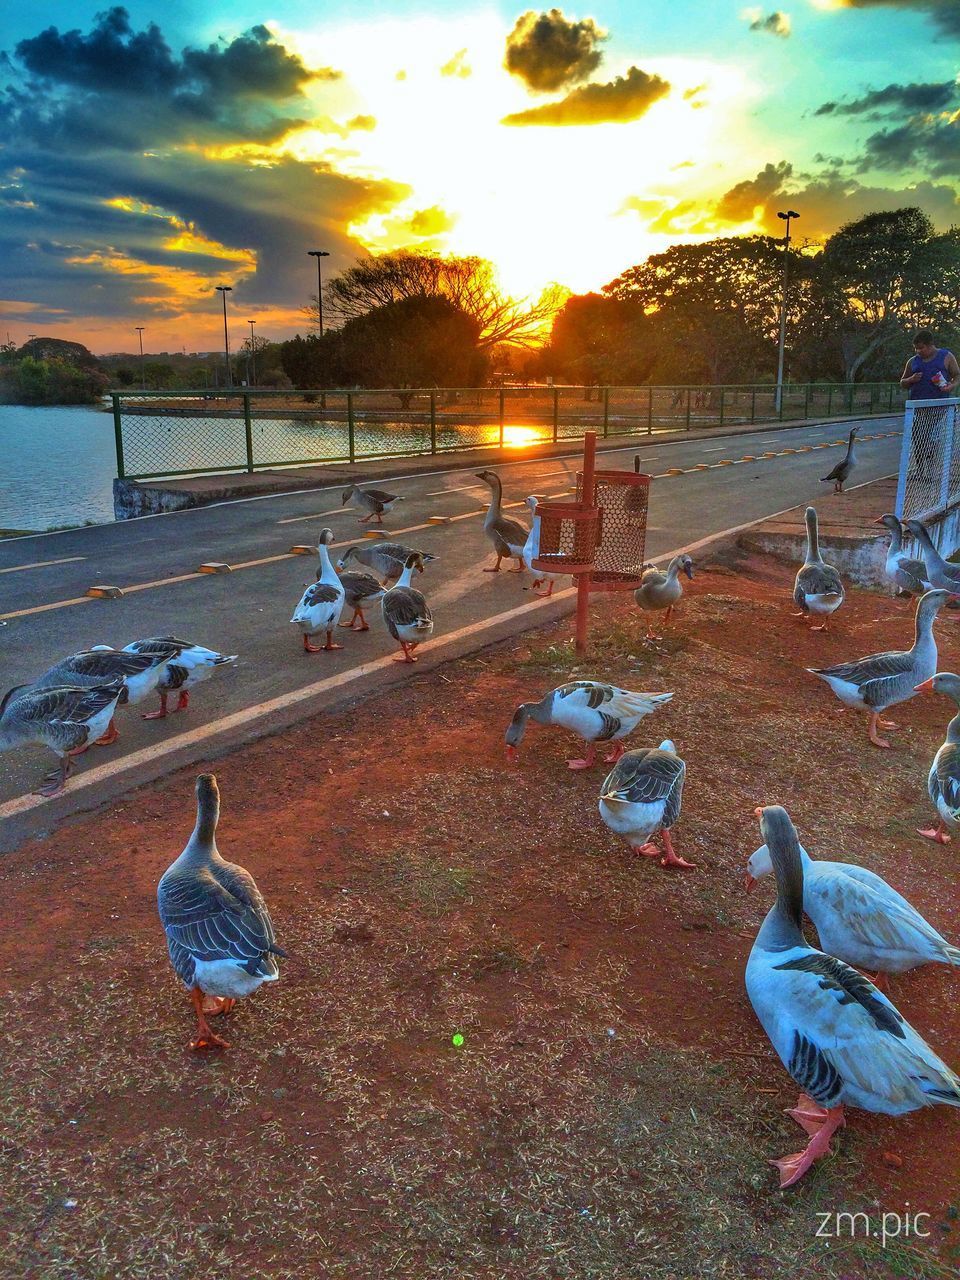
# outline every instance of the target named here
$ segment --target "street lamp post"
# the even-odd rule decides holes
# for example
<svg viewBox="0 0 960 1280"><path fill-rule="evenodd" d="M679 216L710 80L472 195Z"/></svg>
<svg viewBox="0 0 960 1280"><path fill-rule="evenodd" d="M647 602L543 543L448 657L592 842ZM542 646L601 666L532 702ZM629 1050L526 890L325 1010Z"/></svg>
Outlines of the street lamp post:
<svg viewBox="0 0 960 1280"><path fill-rule="evenodd" d="M142 335L144 331L144 326L135 326L139 339L139 352L141 379L141 390L145 390L145 368L144 363L143 340Z"/></svg>
<svg viewBox="0 0 960 1280"><path fill-rule="evenodd" d="M254 329L256 321L251 318L248 322L250 329L250 364L251 368L250 379L251 385L256 385L255 348L255 340Z"/></svg>
<svg viewBox="0 0 960 1280"><path fill-rule="evenodd" d="M319 334L322 338L324 330L323 324L322 293L321 259L331 255L326 251L313 250L308 252L308 256L314 256L317 260L318 284L318 308Z"/></svg>
<svg viewBox="0 0 960 1280"><path fill-rule="evenodd" d="M232 388L232 378L230 364L229 342L227 322L226 293L232 291L232 286L215 286L216 290L221 292L223 303L224 337L225 349L225 362L226 384L226 388Z"/></svg>
<svg viewBox="0 0 960 1280"><path fill-rule="evenodd" d="M779 332L778 363L775 406L778 417L782 410L787 300L790 238L790 221L800 216L797 212L789 210L785 212L778 212L777 217L785 222L785 230L783 254L783 266Z"/></svg>

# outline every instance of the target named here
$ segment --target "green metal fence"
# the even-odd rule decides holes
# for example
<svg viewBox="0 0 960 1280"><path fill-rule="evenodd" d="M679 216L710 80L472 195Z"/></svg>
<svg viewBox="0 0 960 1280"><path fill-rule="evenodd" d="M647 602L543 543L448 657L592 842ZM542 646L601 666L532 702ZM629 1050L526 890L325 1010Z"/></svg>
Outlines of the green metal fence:
<svg viewBox="0 0 960 1280"><path fill-rule="evenodd" d="M119 478L140 479L271 468L445 452L481 447L513 447L578 439L590 428L606 437L816 417L862 416L893 411L901 402L897 383L846 384L785 385L779 410L772 384L691 387L585 387L540 385L453 389L368 389L301 392L244 389L213 392L112 392Z"/></svg>

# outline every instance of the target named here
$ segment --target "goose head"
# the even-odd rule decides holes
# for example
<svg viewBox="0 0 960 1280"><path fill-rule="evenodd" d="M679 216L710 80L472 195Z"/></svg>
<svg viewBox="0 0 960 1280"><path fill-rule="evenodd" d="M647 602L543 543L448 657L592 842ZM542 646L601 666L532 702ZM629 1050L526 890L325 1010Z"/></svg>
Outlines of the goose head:
<svg viewBox="0 0 960 1280"><path fill-rule="evenodd" d="M936 589L927 592L921 597L917 605L916 618L917 624L921 625L927 622L931 622L938 612L950 601L958 598L956 594L950 591L941 589Z"/></svg>
<svg viewBox="0 0 960 1280"><path fill-rule="evenodd" d="M748 860L744 881L744 887L747 892L751 892L758 880L772 873L773 869L772 860L768 846L764 844L753 853Z"/></svg>
<svg viewBox="0 0 960 1280"><path fill-rule="evenodd" d="M220 809L220 795L216 777L212 774L200 774L197 779L196 785L197 811L197 821L194 835L197 843L204 847L215 847L215 833L218 822Z"/></svg>
<svg viewBox="0 0 960 1280"><path fill-rule="evenodd" d="M506 757L509 762L514 763L518 760L518 747L525 734L528 711L526 704L521 704L516 710L505 734L505 743Z"/></svg>
<svg viewBox="0 0 960 1280"><path fill-rule="evenodd" d="M951 672L939 672L914 688L916 692L929 692L943 694L950 697L960 706L960 676Z"/></svg>
<svg viewBox="0 0 960 1280"><path fill-rule="evenodd" d="M901 523L895 515L891 514L884 514L876 519L873 523L884 527L893 534L897 534L901 532Z"/></svg>
<svg viewBox="0 0 960 1280"><path fill-rule="evenodd" d="M343 553L336 563L336 567L338 571L342 571L348 567L348 563L357 553L357 546L349 546Z"/></svg>
<svg viewBox="0 0 960 1280"><path fill-rule="evenodd" d="M318 545L331 545L334 541L334 532L329 528L324 528L320 533L318 539Z"/></svg>
<svg viewBox="0 0 960 1280"><path fill-rule="evenodd" d="M532 513L535 517L538 504L538 498L534 495L530 495L525 499L525 503Z"/></svg>
<svg viewBox="0 0 960 1280"><path fill-rule="evenodd" d="M359 487L357 485L353 484L344 489L342 494L341 505L345 505L350 498L357 492Z"/></svg>

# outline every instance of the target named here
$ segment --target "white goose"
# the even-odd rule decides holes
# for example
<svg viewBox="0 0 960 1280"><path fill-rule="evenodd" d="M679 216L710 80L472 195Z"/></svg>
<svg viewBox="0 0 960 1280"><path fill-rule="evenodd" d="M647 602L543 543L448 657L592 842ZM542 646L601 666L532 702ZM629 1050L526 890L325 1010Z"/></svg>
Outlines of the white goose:
<svg viewBox="0 0 960 1280"><path fill-rule="evenodd" d="M805 848L798 844L803 872L803 908L816 927L822 949L853 967L877 973L900 973L930 962L960 967L960 949L951 945L908 901L877 874L853 864L811 858ZM773 872L772 855L765 844L753 853L747 863L746 887L749 892L757 880Z"/></svg>
<svg viewBox="0 0 960 1280"><path fill-rule="evenodd" d="M852 1105L875 1113L897 1115L938 1103L960 1107L960 1079L929 1047L882 992L848 964L808 945L801 928L804 897L802 860L796 832L786 812L777 805L756 810L777 880L778 899L764 920L750 954L745 976L748 999L784 1066L802 1090L796 1106L789 1113L811 1137L804 1151L771 1162L779 1169L781 1188L795 1184L816 1160L827 1154L833 1133L845 1124L844 1105Z"/></svg>
<svg viewBox="0 0 960 1280"><path fill-rule="evenodd" d="M693 868L692 864L677 855L672 846L670 830L679 819L686 764L677 754L673 741L666 740L658 747L625 752L602 784L599 806L601 818L610 830L624 838L634 851L648 857L659 857L661 867ZM662 835L664 853L651 841L658 832Z"/></svg>
<svg viewBox="0 0 960 1280"><path fill-rule="evenodd" d="M536 702L521 704L516 710L505 735L507 758L512 761L517 758L517 749L524 736L528 719L547 725L557 725L573 731L589 744L586 758L568 760L569 768L579 770L594 765L597 742L612 742L612 750L604 758L606 763L615 763L625 752L622 740L631 733L645 716L672 699L673 693L636 693L599 681L581 680L561 685Z"/></svg>
<svg viewBox="0 0 960 1280"><path fill-rule="evenodd" d="M525 501L531 512L532 524L522 551L522 556L525 567L535 576L531 587L535 593L547 597L552 595L554 583L569 575L561 573L553 573L533 568L533 561L539 557L541 521L537 512L538 499L531 494ZM545 582L549 583L547 591L542 593L536 590Z"/></svg>
<svg viewBox="0 0 960 1280"><path fill-rule="evenodd" d="M317 581L305 590L290 621L300 627L303 637L304 652L312 653L342 649L342 645L333 643L332 636L343 609L346 592L328 555L327 546L335 540L332 530L326 528L321 531L318 542L318 551L320 562L320 571ZM324 646L312 645L310 638L323 632L327 635Z"/></svg>
<svg viewBox="0 0 960 1280"><path fill-rule="evenodd" d="M186 711L189 704L190 690L210 677L216 669L236 663L238 655L226 655L172 636L139 639L123 647L123 652L146 654L163 654L172 646L176 648L176 656L169 660L156 686L160 701L160 709L143 714L143 719L159 719L168 716L167 701L171 693L179 694L174 712Z"/></svg>

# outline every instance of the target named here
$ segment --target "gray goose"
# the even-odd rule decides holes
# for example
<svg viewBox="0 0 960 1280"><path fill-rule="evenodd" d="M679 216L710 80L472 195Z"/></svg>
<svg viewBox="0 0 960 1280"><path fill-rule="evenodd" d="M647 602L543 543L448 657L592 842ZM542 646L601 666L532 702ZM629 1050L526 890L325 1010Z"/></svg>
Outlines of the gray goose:
<svg viewBox="0 0 960 1280"><path fill-rule="evenodd" d="M920 544L922 551L922 557L926 570L927 579L934 588L947 590L953 593L960 593L960 565L953 564L945 560L933 543L925 526L919 521L911 519L905 522L904 527Z"/></svg>
<svg viewBox="0 0 960 1280"><path fill-rule="evenodd" d="M834 482L834 493L843 493L843 487L857 463L855 451L855 440L859 427L855 425L849 432L847 448L844 458L835 466L827 476L821 478L821 482Z"/></svg>
<svg viewBox="0 0 960 1280"><path fill-rule="evenodd" d="M681 554L672 558L665 572L652 565L646 568L641 577L641 585L634 593L634 599L642 610L650 612L665 611L664 622L669 623L673 610L682 598L683 589L678 576L682 570L690 581L694 577L692 560L689 555ZM652 622L648 632L648 638L653 638Z"/></svg>
<svg viewBox="0 0 960 1280"><path fill-rule="evenodd" d="M108 682L81 688L74 686L51 686L38 689L34 686L19 686L9 690L0 703L0 751L35 744L48 746L60 759L59 769L50 774L35 794L50 797L63 791L75 757L85 751L91 743L102 738L111 723L116 706L124 691L123 679L116 677Z"/></svg>
<svg viewBox="0 0 960 1280"><path fill-rule="evenodd" d="M805 560L796 576L794 590L794 600L800 610L800 617L807 617L811 614L824 617L824 622L818 627L811 627L812 631L824 631L827 626L826 620L844 601L844 588L837 569L823 560L819 549L818 534L818 522L816 510L811 506L806 508L805 517L807 546Z"/></svg>
<svg viewBox="0 0 960 1280"><path fill-rule="evenodd" d="M685 763L677 754L673 741L665 740L659 747L628 751L620 758L602 785L599 806L601 818L610 830L624 838L635 852L647 857L658 857L662 867L692 868L692 864L677 855L672 846L670 831L680 817L683 784L685 779ZM658 832L662 835L664 853L651 841Z"/></svg>
<svg viewBox="0 0 960 1280"><path fill-rule="evenodd" d="M382 599L385 588L377 578L371 574L347 571L338 574L345 593L345 605L354 610L351 619L347 622L340 621L339 626L362 631L369 631L369 625L366 621L363 610L372 606ZM360 621L360 627L354 627L358 617Z"/></svg>
<svg viewBox="0 0 960 1280"><path fill-rule="evenodd" d="M400 496L376 488L362 489L359 485L353 484L344 490L342 496L342 506L350 501L355 510L364 510L369 514L360 518L359 523L367 523L376 516L378 525L383 523L382 516L384 511L390 511L395 503L404 499Z"/></svg>
<svg viewBox="0 0 960 1280"><path fill-rule="evenodd" d="M934 675L917 686L917 691L941 693L953 699L959 712L952 718L947 727L945 740L935 755L928 776L928 793L938 813L939 820L937 828L921 829L917 833L939 843L948 843L951 838L948 832L957 830L960 825L960 676L949 672Z"/></svg>
<svg viewBox="0 0 960 1280"><path fill-rule="evenodd" d="M924 560L908 556L903 547L903 525L896 515L889 513L879 517L875 523L884 527L890 532L890 543L885 563L885 572L897 588L900 595L920 595L935 585L929 579Z"/></svg>
<svg viewBox="0 0 960 1280"><path fill-rule="evenodd" d="M413 651L432 634L434 626L432 614L422 593L411 586L411 579L414 568L422 569L419 556L414 552L408 557L398 583L386 591L381 600L382 616L390 634L401 645L402 655L394 660L412 664L418 660Z"/></svg>
<svg viewBox="0 0 960 1280"><path fill-rule="evenodd" d="M923 595L917 604L914 645L907 651L887 651L821 669L807 668L810 673L825 681L845 706L869 712L868 735L871 744L885 749L891 744L877 735L877 728L896 728L894 723L880 719L881 713L889 707L913 697L919 684L927 680L935 673L937 664L937 647L932 628L936 615L950 598L950 592L936 589Z"/></svg>
<svg viewBox="0 0 960 1280"><path fill-rule="evenodd" d="M832 1134L845 1125L844 1105L886 1115L898 1115L939 1103L960 1107L960 1080L906 1021L888 998L854 968L808 944L801 929L804 899L803 870L796 831L786 812L777 805L755 810L761 820L761 834L770 854L777 883L778 897L759 930L746 967L745 982L750 1004L785 1068L802 1090L795 1108L788 1112L811 1138L803 1151L771 1162L779 1169L781 1188L795 1184L814 1163L828 1153Z"/></svg>
<svg viewBox="0 0 960 1280"><path fill-rule="evenodd" d="M163 671L156 687L160 701L160 709L143 714L144 719L162 719L168 715L167 702L172 692L178 695L175 712L186 711L189 705L190 690L210 676L216 670L236 662L238 655L225 655L202 646L171 636L139 639L123 647L123 652L147 654L164 654L173 646L176 652Z"/></svg>
<svg viewBox="0 0 960 1280"><path fill-rule="evenodd" d="M90 688L108 683L119 677L124 683L118 705L138 703L155 690L170 661L177 656L178 650L175 643L151 653L133 653L101 646L71 655L50 668L32 683L34 688L65 687ZM112 717L105 732L96 745L110 745L120 735Z"/></svg>
<svg viewBox="0 0 960 1280"><path fill-rule="evenodd" d="M502 483L497 473L491 470L485 470L475 474L491 488L492 495L483 526L484 532L493 545L497 558L495 566L487 568L483 572L498 572L503 558L515 558L518 563L513 572L524 572L523 551L530 533L523 524L502 515Z"/></svg>
<svg viewBox="0 0 960 1280"><path fill-rule="evenodd" d="M266 904L251 874L242 867L224 860L217 847L215 836L221 802L215 775L205 773L196 779L197 823L185 848L160 879L157 892L159 916L166 935L170 959L178 976L189 991L198 1022L198 1034L189 1047L197 1051L230 1046L210 1028L206 1014L229 1013L236 1000L248 996L262 984L278 980L279 971L276 958L287 954L276 944L274 930Z"/></svg>
<svg viewBox="0 0 960 1280"><path fill-rule="evenodd" d="M353 560L373 570L388 585L397 582L402 572L407 558L414 554L418 556L420 563L418 571L422 573L425 565L437 559L436 555L400 543L379 541L365 545L354 545L347 548L337 562L337 569L341 574Z"/></svg>

